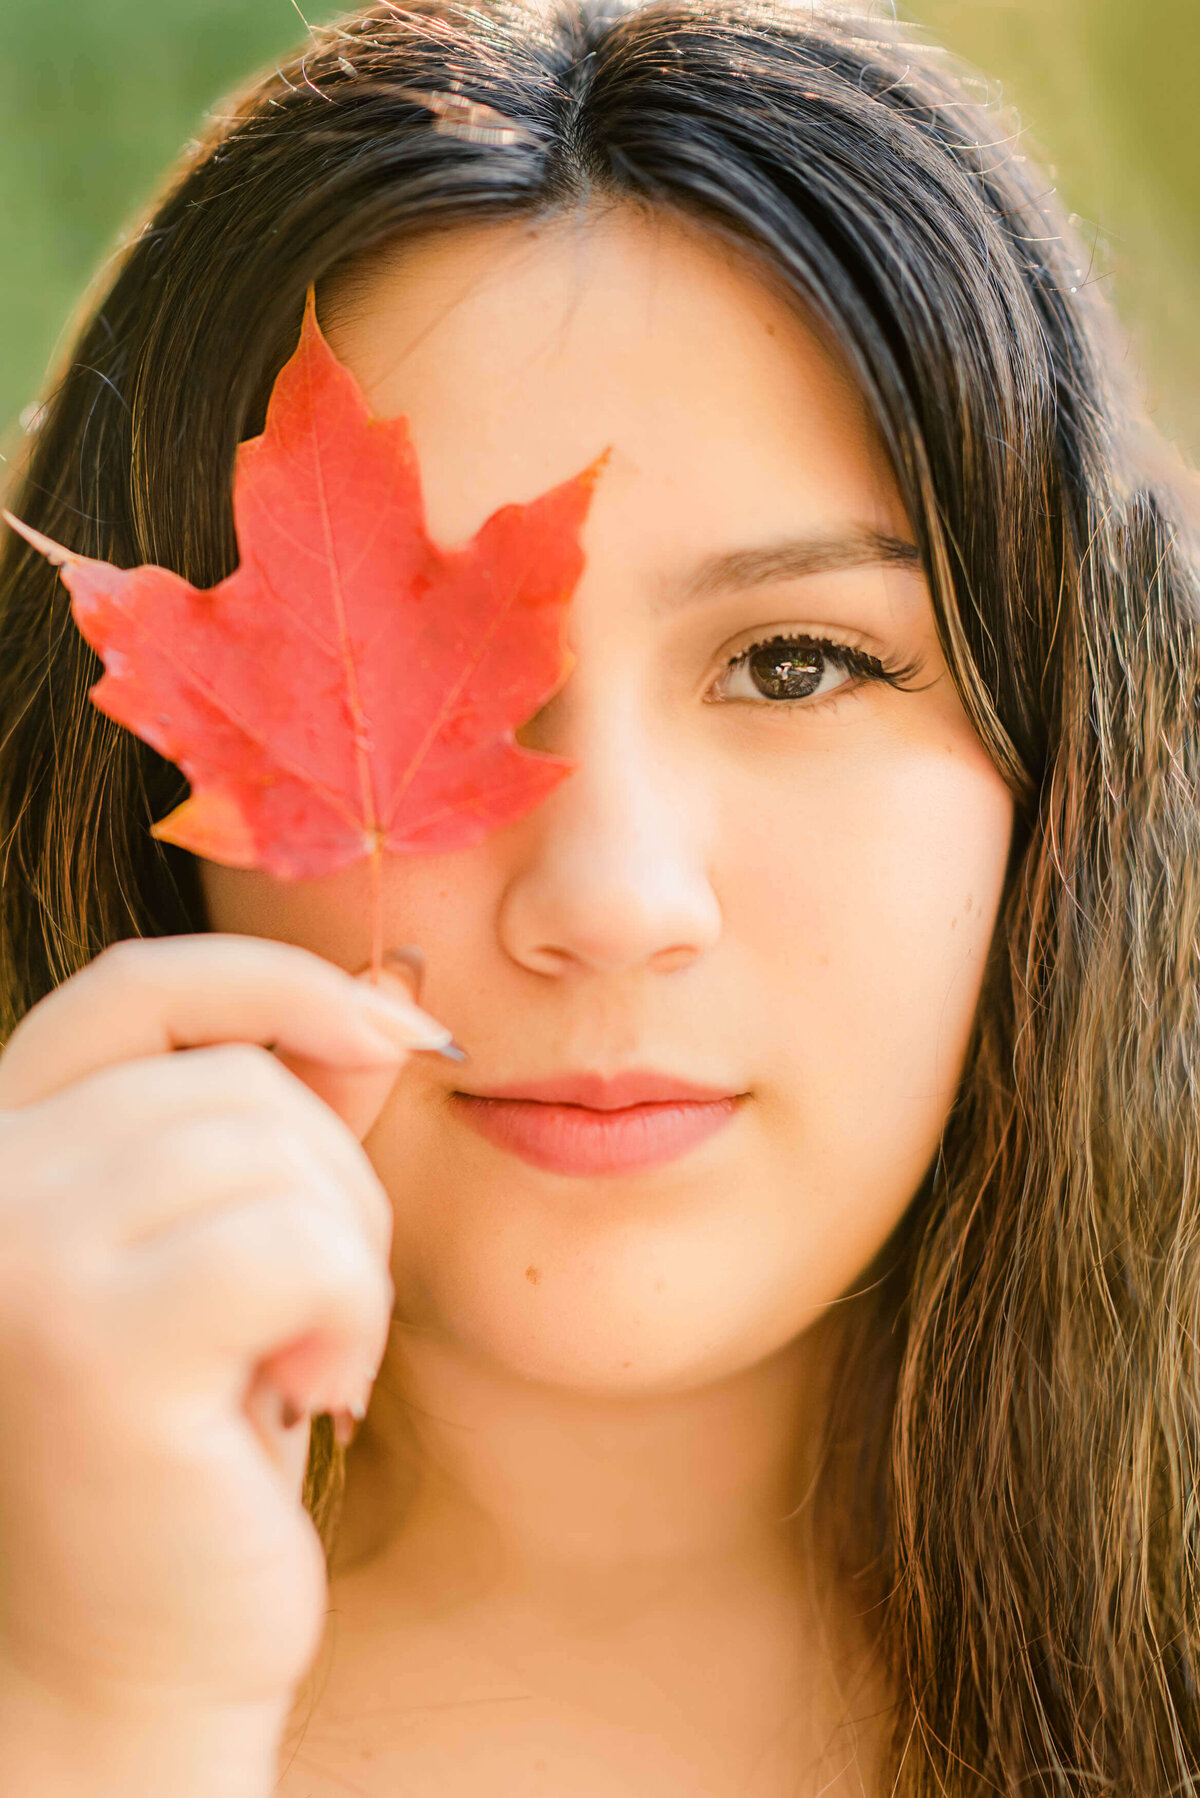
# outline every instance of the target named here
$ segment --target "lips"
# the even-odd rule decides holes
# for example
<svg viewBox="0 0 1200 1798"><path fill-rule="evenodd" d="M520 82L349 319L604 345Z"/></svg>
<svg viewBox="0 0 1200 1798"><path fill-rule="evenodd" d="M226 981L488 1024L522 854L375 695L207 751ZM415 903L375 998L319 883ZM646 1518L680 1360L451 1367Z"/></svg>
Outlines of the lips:
<svg viewBox="0 0 1200 1798"><path fill-rule="evenodd" d="M462 1120L491 1143L544 1170L578 1177L638 1172L674 1160L696 1148L731 1121L744 1095L680 1080L657 1072L632 1071L613 1076L583 1073L453 1095L452 1103Z"/></svg>

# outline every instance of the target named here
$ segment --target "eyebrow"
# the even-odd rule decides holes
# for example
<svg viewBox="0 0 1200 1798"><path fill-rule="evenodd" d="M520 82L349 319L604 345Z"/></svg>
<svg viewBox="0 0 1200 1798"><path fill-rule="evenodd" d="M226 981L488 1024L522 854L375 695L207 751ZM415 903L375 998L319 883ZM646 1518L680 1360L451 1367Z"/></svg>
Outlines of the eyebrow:
<svg viewBox="0 0 1200 1798"><path fill-rule="evenodd" d="M921 556L915 544L864 526L836 535L784 540L775 544L717 554L699 563L683 586L680 603L729 591L740 590L771 582L872 565L897 565L921 569Z"/></svg>

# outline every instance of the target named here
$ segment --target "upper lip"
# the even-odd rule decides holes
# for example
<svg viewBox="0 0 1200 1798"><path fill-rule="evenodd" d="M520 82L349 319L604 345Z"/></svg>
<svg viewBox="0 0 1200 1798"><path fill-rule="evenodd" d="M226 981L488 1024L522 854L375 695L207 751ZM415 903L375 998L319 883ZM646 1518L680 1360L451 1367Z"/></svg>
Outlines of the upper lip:
<svg viewBox="0 0 1200 1798"><path fill-rule="evenodd" d="M733 1089L707 1087L656 1071L633 1070L607 1076L591 1072L581 1072L540 1080L507 1084L501 1087L479 1089L466 1095L479 1098L575 1105L603 1111L614 1110L650 1102L713 1101L739 1096Z"/></svg>

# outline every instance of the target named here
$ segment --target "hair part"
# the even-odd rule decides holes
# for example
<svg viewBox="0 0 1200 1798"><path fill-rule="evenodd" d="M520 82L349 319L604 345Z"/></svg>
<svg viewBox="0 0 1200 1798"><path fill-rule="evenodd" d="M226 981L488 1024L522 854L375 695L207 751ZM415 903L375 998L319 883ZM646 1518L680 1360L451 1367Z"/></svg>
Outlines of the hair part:
<svg viewBox="0 0 1200 1798"><path fill-rule="evenodd" d="M53 393L10 506L76 551L128 565L154 560L207 587L237 563L230 494L236 444L260 428L271 384L294 344L308 286L352 297L355 264L392 246L492 220L570 218L609 204L663 209L736 246L832 336L862 387L893 463L930 582L940 643L961 700L1018 807L1009 871L963 1077L934 1165L846 1313L843 1357L812 1521L878 1634L896 1699L889 1774L895 1798L993 1792L1155 1798L1200 1789L1197 1582L1200 1552L1200 582L1180 500L1151 466L1152 435L1121 383L1108 308L1083 278L1084 255L1037 171L937 54L890 25L759 0L570 0L545 14L505 0L426 0L351 14L251 87L180 169L107 276ZM194 863L147 830L183 796L180 773L86 703L100 664L75 630L54 572L10 534L0 569L4 1028L116 938L205 928ZM304 1498L332 1551L343 1466L328 1419L316 1422Z"/></svg>

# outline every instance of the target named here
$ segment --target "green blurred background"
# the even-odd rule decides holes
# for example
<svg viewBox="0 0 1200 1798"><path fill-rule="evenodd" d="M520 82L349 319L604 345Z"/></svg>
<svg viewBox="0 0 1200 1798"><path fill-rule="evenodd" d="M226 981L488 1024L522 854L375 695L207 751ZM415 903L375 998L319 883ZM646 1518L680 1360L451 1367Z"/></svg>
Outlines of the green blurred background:
<svg viewBox="0 0 1200 1798"><path fill-rule="evenodd" d="M130 212L144 201L208 107L252 71L286 51L304 33L294 0L0 0L0 434L7 437L19 413L33 401L80 294ZM986 73L991 91L1016 106L1053 179L1098 245L1093 274L1114 292L1155 417L1190 459L1200 461L1200 343L1192 314L1200 267L1200 110L1195 97L1200 45L1200 4L1192 0L910 0L900 9ZM346 10L313 2L304 9L315 24Z"/></svg>

